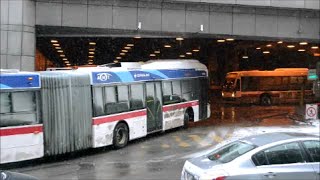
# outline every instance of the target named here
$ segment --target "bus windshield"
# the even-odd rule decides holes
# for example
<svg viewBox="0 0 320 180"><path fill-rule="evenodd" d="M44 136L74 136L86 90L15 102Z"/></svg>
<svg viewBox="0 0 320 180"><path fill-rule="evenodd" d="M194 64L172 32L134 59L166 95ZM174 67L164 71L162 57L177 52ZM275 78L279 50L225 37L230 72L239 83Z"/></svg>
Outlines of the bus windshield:
<svg viewBox="0 0 320 180"><path fill-rule="evenodd" d="M235 83L236 79L234 78L226 78L226 80L223 86L223 89L226 90L233 90L235 86Z"/></svg>

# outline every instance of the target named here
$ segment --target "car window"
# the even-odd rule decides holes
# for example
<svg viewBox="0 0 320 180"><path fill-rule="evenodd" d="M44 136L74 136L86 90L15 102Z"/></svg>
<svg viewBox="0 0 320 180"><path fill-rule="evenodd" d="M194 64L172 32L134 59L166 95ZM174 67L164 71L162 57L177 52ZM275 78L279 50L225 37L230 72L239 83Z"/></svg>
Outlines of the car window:
<svg viewBox="0 0 320 180"><path fill-rule="evenodd" d="M215 151L214 151L208 155L208 158L213 161L216 160L220 162L225 163L229 162L242 155L250 151L256 147L256 146L244 142L238 141L236 141L220 148Z"/></svg>
<svg viewBox="0 0 320 180"><path fill-rule="evenodd" d="M311 157L313 162L320 162L320 141L307 141L303 142L303 143Z"/></svg>
<svg viewBox="0 0 320 180"><path fill-rule="evenodd" d="M294 163L305 162L302 152L298 143L296 142L292 143L290 143L276 146L266 150L264 152L270 165L275 164L289 164Z"/></svg>
<svg viewBox="0 0 320 180"><path fill-rule="evenodd" d="M268 165L268 162L264 152L262 151L263 152L256 153L256 154L252 156L252 159L255 165L258 166L264 165Z"/></svg>

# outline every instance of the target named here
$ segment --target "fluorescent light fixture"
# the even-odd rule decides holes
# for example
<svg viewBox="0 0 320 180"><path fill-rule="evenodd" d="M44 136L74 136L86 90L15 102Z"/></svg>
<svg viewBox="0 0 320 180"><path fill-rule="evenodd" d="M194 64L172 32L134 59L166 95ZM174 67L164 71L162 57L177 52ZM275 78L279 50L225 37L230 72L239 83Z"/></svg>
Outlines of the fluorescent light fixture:
<svg viewBox="0 0 320 180"><path fill-rule="evenodd" d="M91 55L87 56L90 58L94 58L95 57Z"/></svg>
<svg viewBox="0 0 320 180"><path fill-rule="evenodd" d="M290 48L294 48L296 46L292 45L289 45L286 47Z"/></svg>
<svg viewBox="0 0 320 180"><path fill-rule="evenodd" d="M70 66L72 64L67 64L65 65Z"/></svg>
<svg viewBox="0 0 320 180"><path fill-rule="evenodd" d="M279 41L276 43L281 44L283 43L283 41Z"/></svg>
<svg viewBox="0 0 320 180"><path fill-rule="evenodd" d="M267 47L272 47L272 44L268 44L268 45L265 46Z"/></svg>
<svg viewBox="0 0 320 180"><path fill-rule="evenodd" d="M127 51L128 53L128 50L122 49L121 51L126 53Z"/></svg>
<svg viewBox="0 0 320 180"><path fill-rule="evenodd" d="M157 50L155 51L154 52L154 53L159 54L161 53L159 52L161 51Z"/></svg>
<svg viewBox="0 0 320 180"><path fill-rule="evenodd" d="M227 38L226 41L234 41L234 39L232 38Z"/></svg>
<svg viewBox="0 0 320 180"><path fill-rule="evenodd" d="M185 56L186 55L181 55L178 57L184 58Z"/></svg>
<svg viewBox="0 0 320 180"><path fill-rule="evenodd" d="M63 50L59 50L56 52L63 53Z"/></svg>
<svg viewBox="0 0 320 180"><path fill-rule="evenodd" d="M71 63L69 61L65 61L65 63Z"/></svg>
<svg viewBox="0 0 320 180"><path fill-rule="evenodd" d="M59 43L55 43L54 45L53 43L53 46L57 46L56 47L61 45Z"/></svg>
<svg viewBox="0 0 320 180"><path fill-rule="evenodd" d="M95 48L90 48L89 51L95 51Z"/></svg>
<svg viewBox="0 0 320 180"><path fill-rule="evenodd" d="M303 52L307 50L304 49L298 49L299 52Z"/></svg>
<svg viewBox="0 0 320 180"><path fill-rule="evenodd" d="M309 43L307 42L301 42L298 44L303 45L307 45Z"/></svg>
<svg viewBox="0 0 320 180"><path fill-rule="evenodd" d="M176 39L177 41L181 41L185 39L181 37L177 37Z"/></svg>
<svg viewBox="0 0 320 180"><path fill-rule="evenodd" d="M269 54L271 52L269 51L263 51L263 54Z"/></svg>
<svg viewBox="0 0 320 180"><path fill-rule="evenodd" d="M117 60L112 61L115 63L116 63L120 62Z"/></svg>
<svg viewBox="0 0 320 180"><path fill-rule="evenodd" d="M197 49L194 49L191 51L195 52L199 52L201 50Z"/></svg>
<svg viewBox="0 0 320 180"><path fill-rule="evenodd" d="M136 39L140 39L142 37L138 35L133 37Z"/></svg>
<svg viewBox="0 0 320 180"><path fill-rule="evenodd" d="M89 42L89 45L96 45L96 42Z"/></svg>
<svg viewBox="0 0 320 180"><path fill-rule="evenodd" d="M317 46L312 46L311 49L319 49L319 47Z"/></svg>
<svg viewBox="0 0 320 180"><path fill-rule="evenodd" d="M60 54L60 57L65 57L65 55L64 54Z"/></svg>
<svg viewBox="0 0 320 180"><path fill-rule="evenodd" d="M61 49L61 47L57 47L59 46L56 47L54 48L58 50Z"/></svg>
<svg viewBox="0 0 320 180"><path fill-rule="evenodd" d="M127 44L128 47L133 47L135 45L133 44Z"/></svg>
<svg viewBox="0 0 320 180"><path fill-rule="evenodd" d="M192 53L190 52L186 52L187 55L192 55Z"/></svg>
<svg viewBox="0 0 320 180"><path fill-rule="evenodd" d="M94 52L89 52L89 54L93 55L94 54L96 53Z"/></svg>
<svg viewBox="0 0 320 180"><path fill-rule="evenodd" d="M121 56L125 56L125 53L120 53Z"/></svg>
<svg viewBox="0 0 320 180"><path fill-rule="evenodd" d="M128 49L128 50L132 48L130 47L124 47L124 49Z"/></svg>
<svg viewBox="0 0 320 180"><path fill-rule="evenodd" d="M154 54L150 54L150 57L155 57L157 55Z"/></svg>
<svg viewBox="0 0 320 180"><path fill-rule="evenodd" d="M246 56L242 56L243 59L248 59L250 57Z"/></svg>
<svg viewBox="0 0 320 180"><path fill-rule="evenodd" d="M166 48L171 48L171 45L167 44L163 46Z"/></svg>
<svg viewBox="0 0 320 180"><path fill-rule="evenodd" d="M117 59L121 59L123 58L119 56L117 57L115 58Z"/></svg>
<svg viewBox="0 0 320 180"><path fill-rule="evenodd" d="M89 59L88 62L93 62L93 60L91 59Z"/></svg>
<svg viewBox="0 0 320 180"><path fill-rule="evenodd" d="M315 58L316 57L320 57L320 53L314 53Z"/></svg>
<svg viewBox="0 0 320 180"><path fill-rule="evenodd" d="M58 43L58 40L51 40L51 43Z"/></svg>
<svg viewBox="0 0 320 180"><path fill-rule="evenodd" d="M67 58L63 58L62 60L67 61L68 59Z"/></svg>
<svg viewBox="0 0 320 180"><path fill-rule="evenodd" d="M260 47L255 48L258 50L259 50L262 48Z"/></svg>
<svg viewBox="0 0 320 180"><path fill-rule="evenodd" d="M220 39L216 41L220 43L225 42L225 40L224 39Z"/></svg>

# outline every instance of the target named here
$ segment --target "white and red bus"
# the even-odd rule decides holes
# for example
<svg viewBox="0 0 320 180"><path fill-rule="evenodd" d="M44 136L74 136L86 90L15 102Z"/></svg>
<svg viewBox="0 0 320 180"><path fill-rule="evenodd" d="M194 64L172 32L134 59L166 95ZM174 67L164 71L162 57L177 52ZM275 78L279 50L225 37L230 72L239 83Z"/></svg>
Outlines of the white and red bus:
<svg viewBox="0 0 320 180"><path fill-rule="evenodd" d="M14 162L46 156L52 156L87 149L112 145L117 148L121 148L127 145L128 141L146 136L151 133L163 131L174 128L188 125L189 120L194 122L210 117L210 107L208 101L208 72L206 66L195 60L158 60L145 63L121 63L121 67L93 67L79 68L75 70L65 70L41 72L32 76L33 73L27 74L24 79L27 85L21 87L24 81L20 79L9 79L14 77L8 73L1 73L1 115L0 119L1 155L1 164ZM21 73L11 73L20 78ZM19 119L17 113L22 114ZM23 94L14 94L19 92Z"/></svg>
<svg viewBox="0 0 320 180"><path fill-rule="evenodd" d="M239 71L231 72L227 73L225 82L223 86L222 95L223 99L227 101L234 101L242 103L257 103L263 105L270 105L275 103L279 103L298 102L303 94L303 98L307 100L312 100L313 96L312 89L312 82L307 80L308 68L279 68L271 71L261 71L257 70L245 71Z"/></svg>

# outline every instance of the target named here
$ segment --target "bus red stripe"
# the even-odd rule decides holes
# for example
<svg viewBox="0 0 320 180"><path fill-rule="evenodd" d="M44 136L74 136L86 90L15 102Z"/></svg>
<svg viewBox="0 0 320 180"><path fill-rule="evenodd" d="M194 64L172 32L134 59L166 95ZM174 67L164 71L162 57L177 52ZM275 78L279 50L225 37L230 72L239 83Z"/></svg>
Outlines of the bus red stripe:
<svg viewBox="0 0 320 180"><path fill-rule="evenodd" d="M41 125L37 126L25 127L16 127L12 128L0 129L0 136L5 136L16 135L27 134L34 133L38 133L43 132L43 126Z"/></svg>
<svg viewBox="0 0 320 180"><path fill-rule="evenodd" d="M146 110L142 110L144 111L139 111L126 113L114 115L112 115L105 117L99 117L93 118L93 125L97 125L109 122L112 122L125 119L133 118L141 116L146 116Z"/></svg>
<svg viewBox="0 0 320 180"><path fill-rule="evenodd" d="M172 110L184 108L192 106L196 106L199 105L199 102L197 101L193 102L190 102L181 104L177 104L165 106L163 108L163 112L169 111Z"/></svg>

